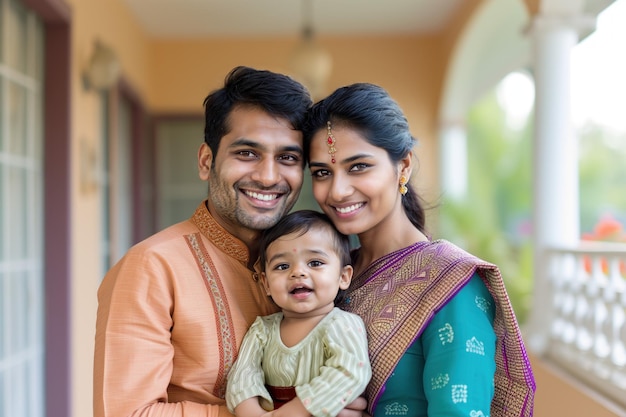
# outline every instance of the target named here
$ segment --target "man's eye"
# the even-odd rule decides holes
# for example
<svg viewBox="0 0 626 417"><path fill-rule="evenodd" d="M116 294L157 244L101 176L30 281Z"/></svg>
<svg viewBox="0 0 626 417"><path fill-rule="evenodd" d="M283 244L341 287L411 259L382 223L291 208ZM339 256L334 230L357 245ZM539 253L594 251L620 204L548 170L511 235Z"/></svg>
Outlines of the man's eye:
<svg viewBox="0 0 626 417"><path fill-rule="evenodd" d="M239 151L238 150L237 155L238 155L245 158L254 158L256 155L253 151L243 150Z"/></svg>
<svg viewBox="0 0 626 417"><path fill-rule="evenodd" d="M297 155L291 154L283 154L278 157L278 160L285 162L292 162L297 163L295 162L300 162L301 158Z"/></svg>

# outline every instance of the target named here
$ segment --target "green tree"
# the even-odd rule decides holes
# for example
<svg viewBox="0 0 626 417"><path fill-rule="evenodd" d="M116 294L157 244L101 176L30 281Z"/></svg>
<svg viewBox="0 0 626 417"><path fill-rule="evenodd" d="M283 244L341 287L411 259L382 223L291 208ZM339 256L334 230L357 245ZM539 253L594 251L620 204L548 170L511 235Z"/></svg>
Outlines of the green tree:
<svg viewBox="0 0 626 417"><path fill-rule="evenodd" d="M498 265L503 275L518 320L523 323L528 313L532 288L532 249L530 245L531 182L531 122L520 130L512 130L507 126L506 116L493 91L480 100L470 111L468 117L468 194L463 201L443 201L441 208L441 232L444 237L458 243L467 250L487 261Z"/></svg>
<svg viewBox="0 0 626 417"><path fill-rule="evenodd" d="M595 225L603 215L610 214L624 224L626 219L626 133L613 131L607 128L589 123L578 131L580 145L579 150L580 205L581 229L583 233L592 231Z"/></svg>
<svg viewBox="0 0 626 417"><path fill-rule="evenodd" d="M499 103L494 89L475 104L468 113L468 188L467 197L462 201L449 201L444 199L441 205L440 228L443 237L456 242L461 246L487 261L497 264L502 272L513 306L520 322L524 321L530 308L533 270L532 248L530 238L532 183L532 116L522 129L516 130L509 127L506 121L506 113ZM590 123L575 133L579 141L580 225L582 233L590 233L606 213L626 225L626 132L617 132L596 124Z"/></svg>

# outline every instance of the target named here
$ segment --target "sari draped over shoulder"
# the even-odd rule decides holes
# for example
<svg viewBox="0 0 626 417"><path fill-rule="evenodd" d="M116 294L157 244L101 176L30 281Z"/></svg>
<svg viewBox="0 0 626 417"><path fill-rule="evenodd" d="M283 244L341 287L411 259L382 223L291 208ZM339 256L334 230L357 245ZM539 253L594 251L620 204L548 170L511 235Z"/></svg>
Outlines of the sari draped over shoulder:
<svg viewBox="0 0 626 417"><path fill-rule="evenodd" d="M433 317L470 279L475 272L480 276L495 301L496 308L493 326L496 334L496 356L495 391L491 406L491 417L533 416L535 381L516 318L506 291L502 277L497 267L470 254L447 241L438 240L430 242L419 242L384 256L373 263L362 273L353 279L342 308L360 315L366 324L373 375L365 393L370 414L374 409L388 379L405 351L422 333Z"/></svg>

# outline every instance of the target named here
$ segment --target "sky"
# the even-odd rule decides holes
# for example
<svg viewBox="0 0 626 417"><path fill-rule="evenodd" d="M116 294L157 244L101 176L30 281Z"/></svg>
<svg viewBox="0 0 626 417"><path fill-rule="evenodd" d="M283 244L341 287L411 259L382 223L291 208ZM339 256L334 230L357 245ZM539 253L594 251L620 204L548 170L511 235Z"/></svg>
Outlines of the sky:
<svg viewBox="0 0 626 417"><path fill-rule="evenodd" d="M572 118L575 126L581 126L588 120L619 131L626 133L626 23L626 0L618 0L598 16L596 31L576 46L572 52L572 85Z"/></svg>

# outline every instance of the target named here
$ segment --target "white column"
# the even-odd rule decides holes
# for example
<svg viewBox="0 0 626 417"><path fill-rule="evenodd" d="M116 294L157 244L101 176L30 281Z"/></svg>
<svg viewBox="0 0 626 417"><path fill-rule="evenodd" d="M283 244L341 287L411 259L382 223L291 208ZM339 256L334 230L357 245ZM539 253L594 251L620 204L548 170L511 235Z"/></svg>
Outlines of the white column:
<svg viewBox="0 0 626 417"><path fill-rule="evenodd" d="M534 250L534 296L528 329L528 347L539 354L546 348L551 300L547 279L546 248L556 246L562 247L576 245L580 239L579 210L578 145L572 129L570 113L570 80L571 50L577 43L581 23L589 23L587 19L568 17L553 17L540 15L533 20L532 31L534 48L535 102L535 120L533 150L533 228Z"/></svg>
<svg viewBox="0 0 626 417"><path fill-rule="evenodd" d="M564 22L540 17L535 21L534 32L535 49L534 53L536 96L535 109L534 153L533 157L535 165L534 188L534 207L535 241L543 250L544 246L577 244L579 237L578 162L578 147L572 129L570 113L570 76L571 50L578 41L577 29L567 26Z"/></svg>
<svg viewBox="0 0 626 417"><path fill-rule="evenodd" d="M443 124L440 130L440 169L442 189L444 198L459 201L467 195L468 182L467 132L465 124L456 122L449 122Z"/></svg>

